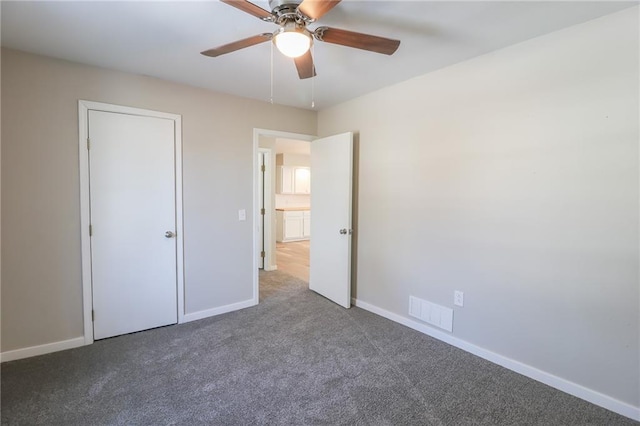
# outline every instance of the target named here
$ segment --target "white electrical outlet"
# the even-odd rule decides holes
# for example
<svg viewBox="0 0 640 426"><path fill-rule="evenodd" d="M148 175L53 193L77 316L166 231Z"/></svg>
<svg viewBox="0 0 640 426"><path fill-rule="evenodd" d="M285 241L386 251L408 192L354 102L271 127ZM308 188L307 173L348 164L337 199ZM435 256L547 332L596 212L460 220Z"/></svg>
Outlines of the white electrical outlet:
<svg viewBox="0 0 640 426"><path fill-rule="evenodd" d="M454 291L454 305L462 307L464 304L464 293L461 291L456 291L458 290Z"/></svg>

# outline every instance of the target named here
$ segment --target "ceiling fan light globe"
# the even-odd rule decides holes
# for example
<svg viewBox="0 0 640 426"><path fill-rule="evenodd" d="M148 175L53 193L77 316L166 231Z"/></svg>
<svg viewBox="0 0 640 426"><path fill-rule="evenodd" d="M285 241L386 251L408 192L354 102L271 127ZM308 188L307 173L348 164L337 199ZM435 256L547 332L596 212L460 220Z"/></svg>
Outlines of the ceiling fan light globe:
<svg viewBox="0 0 640 426"><path fill-rule="evenodd" d="M279 51L286 56L293 58L301 56L309 50L312 41L310 36L303 31L294 30L290 31L285 30L276 34L274 38L274 42Z"/></svg>

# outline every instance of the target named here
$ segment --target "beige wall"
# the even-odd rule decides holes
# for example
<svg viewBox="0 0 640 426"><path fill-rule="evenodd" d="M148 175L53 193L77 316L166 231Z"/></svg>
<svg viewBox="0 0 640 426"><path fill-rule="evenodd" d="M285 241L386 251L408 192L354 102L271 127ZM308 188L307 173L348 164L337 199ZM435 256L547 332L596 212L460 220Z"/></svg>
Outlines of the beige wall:
<svg viewBox="0 0 640 426"><path fill-rule="evenodd" d="M2 49L2 177L2 352L83 336L81 290L78 148L78 100L83 99L181 114L183 119L183 151L185 292L186 314L252 299L253 266L252 221L238 222L238 209L247 209L247 218L253 217L253 127L307 134L316 134L316 113L229 96L148 77L118 72Z"/></svg>
<svg viewBox="0 0 640 426"><path fill-rule="evenodd" d="M297 166L310 167L311 163L310 154L283 153L276 155L276 165ZM309 142L301 141L297 143L304 144L308 144Z"/></svg>
<svg viewBox="0 0 640 426"><path fill-rule="evenodd" d="M453 308L453 290L465 291L465 307L455 307L453 336L634 406L640 406L638 198L639 159L638 7L538 38L375 92L319 113L318 129L321 136L347 131L359 131L357 299L407 318L410 294Z"/></svg>

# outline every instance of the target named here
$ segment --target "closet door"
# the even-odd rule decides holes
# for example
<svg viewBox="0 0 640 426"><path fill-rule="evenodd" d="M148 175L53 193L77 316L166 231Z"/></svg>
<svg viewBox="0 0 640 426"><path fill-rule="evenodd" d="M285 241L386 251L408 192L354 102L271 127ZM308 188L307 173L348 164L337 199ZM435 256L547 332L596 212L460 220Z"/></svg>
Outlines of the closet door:
<svg viewBox="0 0 640 426"><path fill-rule="evenodd" d="M91 110L89 114L89 171L91 231L91 258L94 338L99 339L175 323L177 322L177 279L175 134L174 121L161 118Z"/></svg>

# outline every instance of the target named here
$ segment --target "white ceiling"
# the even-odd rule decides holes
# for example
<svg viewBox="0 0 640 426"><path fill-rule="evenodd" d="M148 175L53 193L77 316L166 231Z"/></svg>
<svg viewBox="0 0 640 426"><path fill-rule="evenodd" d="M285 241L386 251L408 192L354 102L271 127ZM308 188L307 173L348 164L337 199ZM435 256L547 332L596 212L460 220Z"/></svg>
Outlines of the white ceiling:
<svg viewBox="0 0 640 426"><path fill-rule="evenodd" d="M267 23L218 1L136 2L99 1L62 2L1 1L1 40L3 46L25 51L118 70L151 76L226 93L267 101L271 98L271 43L265 43L216 58L203 57L199 52L226 43L276 29L274 24ZM313 54L318 75L315 79L299 80L292 60L284 57L276 50L273 54L273 102L310 109L314 99L316 109L322 109L392 84L516 43L638 4L634 2L565 2L543 1L539 2L379 1L344 0L311 28L322 25L399 39L403 42L393 57L316 41ZM267 1L255 1L260 6L268 10Z"/></svg>

